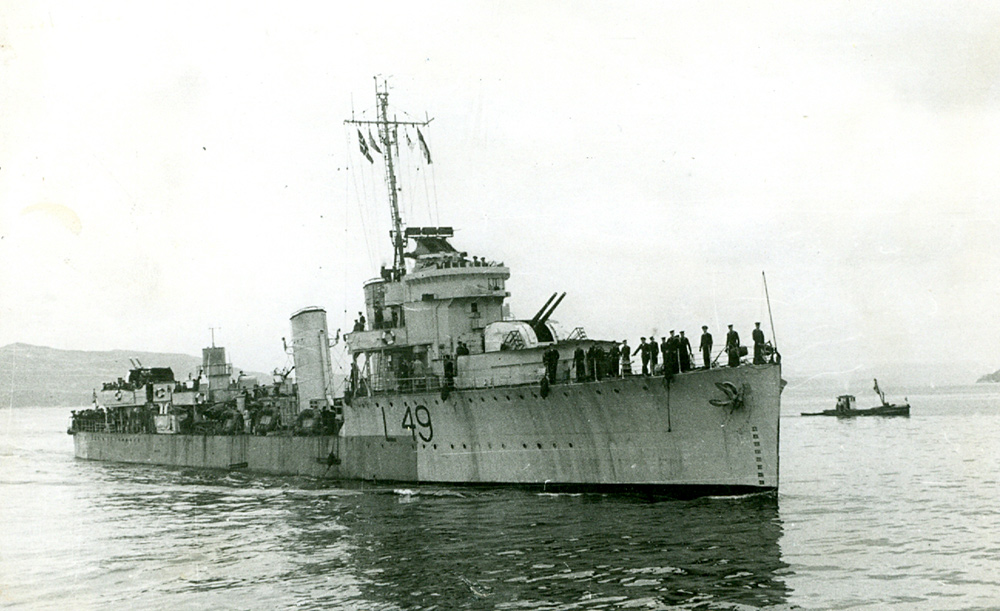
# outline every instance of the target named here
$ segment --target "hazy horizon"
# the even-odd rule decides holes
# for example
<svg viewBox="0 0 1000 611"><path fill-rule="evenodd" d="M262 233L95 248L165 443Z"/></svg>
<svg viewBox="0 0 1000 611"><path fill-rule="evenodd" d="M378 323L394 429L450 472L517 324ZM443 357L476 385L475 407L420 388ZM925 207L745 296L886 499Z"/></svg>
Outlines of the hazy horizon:
<svg viewBox="0 0 1000 611"><path fill-rule="evenodd" d="M306 305L326 308L331 331L348 330L363 302L361 284L391 258L381 164L361 158L354 129L342 121L374 106L374 75L388 76L395 109L434 120L425 132L434 164L415 157L400 167L404 217L410 224L454 225L456 248L509 264L512 313L528 318L554 290L568 295L553 317L599 338L630 339L684 328L696 343L702 323L710 325L718 347L730 322L747 341L756 320L772 335L760 272L766 271L777 340L788 371L851 372L890 362L970 363L977 377L1000 368L997 209L1000 200L999 7L991 3L878 5L726 2L709 5L535 3L162 5L57 2L0 5L0 114L0 345L16 342L84 350L129 349L196 354L215 336L246 369L268 372L285 361L281 338L290 336L288 316Z"/></svg>

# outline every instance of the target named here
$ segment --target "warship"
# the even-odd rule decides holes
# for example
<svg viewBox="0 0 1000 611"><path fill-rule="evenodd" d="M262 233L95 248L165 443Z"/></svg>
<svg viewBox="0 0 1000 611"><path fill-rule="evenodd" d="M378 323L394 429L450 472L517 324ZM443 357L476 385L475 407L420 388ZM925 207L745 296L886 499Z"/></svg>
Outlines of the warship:
<svg viewBox="0 0 1000 611"><path fill-rule="evenodd" d="M564 328L551 317L566 294L553 294L531 318L517 319L508 315L506 283L512 271L503 263L455 248L452 226L405 226L400 210L396 159L408 141L427 164L432 160L423 134L431 120L402 122L389 112L389 86L376 82L375 116L344 121L358 135L360 154L372 165L380 153L390 217L393 263L363 285L365 307L351 331L331 339L323 307L307 307L291 315L294 376L279 371L266 386L234 379L223 347L206 347L198 377L179 383L171 371L135 365L129 376L95 391L96 408L75 414L71 427L76 457L83 459L321 477L344 481L469 486L513 486L550 491L617 491L689 496L777 491L779 480L780 355L770 349L766 361L732 366L679 367L667 362L662 369L631 374L631 354L615 341L590 338L582 327ZM339 380L332 372L330 346L346 351L348 362Z"/></svg>

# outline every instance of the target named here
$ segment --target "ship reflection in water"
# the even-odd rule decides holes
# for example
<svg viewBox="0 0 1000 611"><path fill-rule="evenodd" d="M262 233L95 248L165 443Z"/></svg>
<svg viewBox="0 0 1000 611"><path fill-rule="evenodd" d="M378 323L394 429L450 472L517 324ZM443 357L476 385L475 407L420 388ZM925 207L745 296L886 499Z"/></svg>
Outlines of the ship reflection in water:
<svg viewBox="0 0 1000 611"><path fill-rule="evenodd" d="M360 588L366 600L412 609L478 607L477 600L492 608L595 608L647 601L652 606L699 603L767 607L786 602L786 588L781 576L788 566L781 559L778 542L782 531L774 498L709 499L652 503L639 499L596 496L538 495L507 491L465 493L398 489L390 493L370 494L340 520L353 544L352 565L363 577ZM325 531L314 534L302 530L302 543L316 550L335 544L340 535Z"/></svg>
<svg viewBox="0 0 1000 611"><path fill-rule="evenodd" d="M332 488L315 480L110 465L87 467L105 483L105 494L89 498L98 515L115 515L114 527L96 535L107 544L91 548L115 552L99 561L105 569L133 574L124 583L142 582L142 594L132 593L146 604L199 605L210 597L214 605L228 608L405 609L585 609L630 607L767 608L787 603L789 566L782 561L779 545L782 529L773 495L656 502L628 496L538 494L514 490L476 490L433 488Z"/></svg>

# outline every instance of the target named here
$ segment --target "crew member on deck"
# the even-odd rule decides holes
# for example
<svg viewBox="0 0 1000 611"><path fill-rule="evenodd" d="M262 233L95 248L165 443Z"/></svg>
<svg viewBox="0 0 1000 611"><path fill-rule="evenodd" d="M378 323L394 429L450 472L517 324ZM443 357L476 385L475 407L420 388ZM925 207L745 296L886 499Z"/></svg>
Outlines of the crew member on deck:
<svg viewBox="0 0 1000 611"><path fill-rule="evenodd" d="M631 364L631 358L632 354L629 346L627 343L627 339L622 341L621 354L621 368L623 377L632 375Z"/></svg>
<svg viewBox="0 0 1000 611"><path fill-rule="evenodd" d="M443 367L445 382L445 387L450 390L454 388L454 379L456 374L454 362L449 354L444 355L444 362Z"/></svg>
<svg viewBox="0 0 1000 611"><path fill-rule="evenodd" d="M574 352L574 362L577 382L583 382L586 376L585 363L585 352L579 345Z"/></svg>
<svg viewBox="0 0 1000 611"><path fill-rule="evenodd" d="M756 321L755 325L756 327L752 333L752 337L754 344L754 351L753 364L765 364L766 362L764 355L765 339L763 331L760 328L761 323Z"/></svg>
<svg viewBox="0 0 1000 611"><path fill-rule="evenodd" d="M649 344L650 360L650 373L651 375L655 374L659 358L659 354L660 350L655 340L655 336L651 336Z"/></svg>
<svg viewBox="0 0 1000 611"><path fill-rule="evenodd" d="M642 365L642 375L647 376L649 375L649 368L650 352L645 337L641 337L641 342L632 355L639 353L641 357Z"/></svg>
<svg viewBox="0 0 1000 611"><path fill-rule="evenodd" d="M542 354L550 384L555 384L559 359L559 351L551 347Z"/></svg>
<svg viewBox="0 0 1000 611"><path fill-rule="evenodd" d="M665 356L665 361L664 365L665 369L665 374L674 374L679 373L680 370L678 356L678 340L674 330L670 330L670 335L666 340L667 352Z"/></svg>
<svg viewBox="0 0 1000 611"><path fill-rule="evenodd" d="M726 344L726 352L728 356L728 365L731 367L737 367L740 363L740 339L738 333L733 329L733 325L729 323Z"/></svg>
<svg viewBox="0 0 1000 611"><path fill-rule="evenodd" d="M690 370L693 357L689 339L685 336L685 332L681 329L680 335L677 341L678 347L680 371L683 373Z"/></svg>
<svg viewBox="0 0 1000 611"><path fill-rule="evenodd" d="M700 348L703 356L704 366L705 369L710 369L711 365L711 352L713 344L713 337L708 331L708 325L702 325L703 333L701 337Z"/></svg>
<svg viewBox="0 0 1000 611"><path fill-rule="evenodd" d="M621 351L617 343L612 343L612 345L608 352L607 360L609 376L616 379L619 375L619 363L621 356Z"/></svg>

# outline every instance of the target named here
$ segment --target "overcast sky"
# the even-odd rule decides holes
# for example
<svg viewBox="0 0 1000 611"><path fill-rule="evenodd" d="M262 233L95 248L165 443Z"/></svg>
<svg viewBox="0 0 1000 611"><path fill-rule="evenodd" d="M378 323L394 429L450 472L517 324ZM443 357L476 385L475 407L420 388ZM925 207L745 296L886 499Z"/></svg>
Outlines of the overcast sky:
<svg viewBox="0 0 1000 611"><path fill-rule="evenodd" d="M761 272L766 270L778 342L788 373L837 372L888 361L969 361L975 375L1000 367L1000 211L1000 8L996 3L726 2L142 3L19 2L0 6L0 345L23 342L67 349L131 349L199 354L214 327L237 367L265 371L287 364L281 343L292 311L314 304L328 309L331 329L348 326L364 302L360 284L392 259L380 164L368 164L343 119L373 113L375 74L389 78L393 106L415 118L434 117L425 132L434 164L412 157L400 175L406 221L456 226L456 247L509 264L512 313L529 318L554 290L569 293L554 316L566 327L584 326L591 337L627 339L682 328L696 338L706 323L720 342L730 321L747 340L755 320L768 325Z"/></svg>

